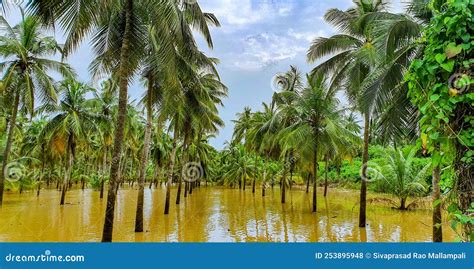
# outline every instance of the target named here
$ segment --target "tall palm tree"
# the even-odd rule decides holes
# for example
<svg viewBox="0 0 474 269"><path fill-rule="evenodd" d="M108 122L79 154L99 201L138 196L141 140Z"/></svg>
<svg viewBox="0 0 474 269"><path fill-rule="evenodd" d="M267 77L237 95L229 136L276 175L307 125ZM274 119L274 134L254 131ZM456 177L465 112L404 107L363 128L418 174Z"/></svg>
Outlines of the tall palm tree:
<svg viewBox="0 0 474 269"><path fill-rule="evenodd" d="M13 131L15 127L18 111L21 103L29 114L33 115L35 107L35 102L38 98L45 103L57 101L57 90L53 79L48 73L51 71L58 71L63 75L72 76L73 72L67 64L49 59L48 58L62 52L61 48L54 38L49 36L45 36L45 31L37 17L23 15L20 23L14 27L10 26L3 16L0 16L0 26L1 30L0 41L0 56L4 59L0 64L0 70L4 75L3 79L2 94L10 101L11 107L7 139L3 155L2 170L0 176L0 206L3 201L4 179L5 171L13 142Z"/></svg>
<svg viewBox="0 0 474 269"><path fill-rule="evenodd" d="M376 12L380 12L385 10L387 6L386 2L382 0L354 0L355 6L345 11L337 9L331 9L327 11L324 17L326 21L338 29L342 33L326 38L321 37L314 40L308 52L308 60L312 62L329 56L330 58L317 66L312 70L313 74L321 74L330 73L332 76L330 83L330 88L344 88L350 101L354 103L363 116L364 120L364 147L362 169L362 176L360 198L359 227L366 227L367 165L369 157L368 153L369 137L369 131L372 109L362 97L362 86L364 79L374 68L379 59L374 44L375 37L372 31L369 17Z"/></svg>
<svg viewBox="0 0 474 269"><path fill-rule="evenodd" d="M104 119L97 123L100 131L102 159L102 168L100 180L100 199L103 199L105 179L107 171L110 150L113 140L113 127L112 123L113 119L113 113L117 105L117 94L118 86L114 78L110 78L102 82L100 92L94 89L94 98L87 100L87 103L95 113L99 114Z"/></svg>
<svg viewBox="0 0 474 269"><path fill-rule="evenodd" d="M68 80L61 81L60 86L62 93L61 99L59 104L45 104L38 109L42 112L46 112L53 113L53 117L49 121L45 127L41 136L47 137L52 141L56 141L61 140L65 146L66 172L63 183L60 205L64 205L66 193L69 185L74 167L74 163L76 156L76 148L81 139L86 138L86 131L95 128L95 123L98 118L96 114L92 113L86 104L86 94L92 91L91 87L68 78Z"/></svg>
<svg viewBox="0 0 474 269"><path fill-rule="evenodd" d="M254 165L252 161L253 158L249 155L247 151L243 145L235 145L237 146L227 149L229 152L230 161L227 163L223 177L225 184L234 186L238 183L245 182L245 179L250 177L253 175Z"/></svg>
<svg viewBox="0 0 474 269"><path fill-rule="evenodd" d="M317 195L318 165L319 157L324 150L335 149L343 145L350 144L346 141L357 141L357 135L347 130L344 125L342 119L341 114L344 110L339 107L339 102L333 90L327 87L325 77L321 75L313 77L307 75L308 85L302 92L284 92L284 98L288 100L292 100L291 105L283 107L280 112L286 117L293 118L291 124L280 132L281 142L284 152L290 150L295 150L303 156L312 156L313 200L312 211L316 213L317 207Z"/></svg>

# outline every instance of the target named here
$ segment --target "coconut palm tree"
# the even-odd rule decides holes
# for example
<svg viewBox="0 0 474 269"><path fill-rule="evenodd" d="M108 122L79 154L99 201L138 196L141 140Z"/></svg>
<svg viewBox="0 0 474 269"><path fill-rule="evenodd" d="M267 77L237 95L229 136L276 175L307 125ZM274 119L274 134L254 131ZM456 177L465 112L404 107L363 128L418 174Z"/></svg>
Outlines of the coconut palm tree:
<svg viewBox="0 0 474 269"><path fill-rule="evenodd" d="M230 160L227 164L224 170L226 171L223 176L224 184L233 186L242 182L246 182L246 179L253 175L254 167L253 158L248 153L243 145L236 145L236 147L228 148Z"/></svg>
<svg viewBox="0 0 474 269"><path fill-rule="evenodd" d="M331 9L327 11L324 17L326 21L338 29L341 33L327 38L320 37L314 40L308 52L308 60L313 62L323 58L331 57L313 69L312 73L316 75L330 73L332 76L330 83L330 89L340 88L344 89L350 101L354 103L363 116L364 120L364 145L361 188L360 198L359 227L366 227L367 165L368 159L369 131L372 109L362 97L362 85L365 77L373 70L377 62L379 56L376 51L374 44L375 37L371 31L370 16L376 12L384 11L387 7L387 3L381 0L354 0L355 6L345 11L337 9Z"/></svg>
<svg viewBox="0 0 474 269"><path fill-rule="evenodd" d="M0 64L0 70L3 74L2 95L9 100L10 108L10 115L7 139L3 155L2 171L0 175L0 206L3 201L4 177L13 141L13 131L15 127L18 112L21 103L29 115L33 115L37 99L45 103L57 101L57 90L53 78L48 74L52 71L57 71L66 76L72 76L73 72L67 64L49 59L48 58L62 52L61 46L57 43L53 37L45 35L45 30L36 16L22 16L22 20L18 25L11 27L2 15L0 18L0 27L1 31L0 40L0 55L3 60Z"/></svg>
<svg viewBox="0 0 474 269"><path fill-rule="evenodd" d="M426 193L427 189L425 182L425 178L428 174L429 170L431 167L431 163L429 163L419 170L415 169L414 164L414 159L417 151L414 146L407 154L404 154L401 149L391 149L387 155L387 163L378 168L372 169L382 180L386 181L388 189L386 191L394 195L400 199L400 203L399 210L407 210L411 206L406 204L408 198L412 196L421 195Z"/></svg>
<svg viewBox="0 0 474 269"><path fill-rule="evenodd" d="M307 76L308 86L300 92L284 92L284 98L288 100L292 100L291 105L282 107L281 111L284 115L283 117L293 119L289 126L281 130L280 134L283 152L294 149L302 156L311 156L312 162L313 192L313 202L312 211L316 213L317 207L317 191L318 169L319 156L323 153L328 154L331 150L335 150L339 147L343 147L353 141L357 141L358 136L346 129L343 123L341 114L344 110L339 107L339 101L336 96L336 92L328 87L324 76L320 75L315 77Z"/></svg>
<svg viewBox="0 0 474 269"><path fill-rule="evenodd" d="M94 90L94 98L87 100L87 105L96 113L100 115L104 120L97 123L99 128L101 141L102 163L102 168L100 180L100 199L103 199L105 179L107 172L110 148L113 141L113 113L116 109L117 103L117 96L118 86L116 82L113 78L109 78L101 83L101 92Z"/></svg>
<svg viewBox="0 0 474 269"><path fill-rule="evenodd" d="M81 139L88 136L86 134L87 130L95 129L98 116L91 111L86 104L86 94L92 91L91 87L71 79L67 79L60 83L61 99L59 104L45 104L40 107L38 111L52 113L52 117L44 128L41 136L49 138L53 143L57 143L62 140L61 144L65 145L64 149L66 164L66 172L63 183L60 205L64 205L66 193L69 186L76 156L76 148Z"/></svg>

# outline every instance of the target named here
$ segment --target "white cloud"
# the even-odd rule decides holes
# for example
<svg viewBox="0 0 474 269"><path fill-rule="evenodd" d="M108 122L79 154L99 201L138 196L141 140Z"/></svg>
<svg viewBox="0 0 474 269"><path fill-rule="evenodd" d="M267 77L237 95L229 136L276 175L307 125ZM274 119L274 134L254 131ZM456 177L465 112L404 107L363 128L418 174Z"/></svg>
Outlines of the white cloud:
<svg viewBox="0 0 474 269"><path fill-rule="evenodd" d="M235 55L235 62L233 63L235 68L251 71L256 71L266 67L280 62L285 60L294 59L297 55L306 51L306 46L303 46L292 37L285 35L278 35L274 33L261 33L256 35L248 36L241 42L244 46L243 51L240 55Z"/></svg>
<svg viewBox="0 0 474 269"><path fill-rule="evenodd" d="M288 34L289 36L299 40L304 40L310 42L312 42L315 38L320 37L325 37L329 35L323 30L320 30L316 32L312 32L308 31L309 32L302 31L298 31L292 28L291 27L288 31Z"/></svg>
<svg viewBox="0 0 474 269"><path fill-rule="evenodd" d="M239 28L245 27L254 24L273 20L277 17L283 17L288 16L291 14L295 7L293 0L288 1L280 0L203 0L199 2L205 11L214 13L220 20L223 25L228 25Z"/></svg>

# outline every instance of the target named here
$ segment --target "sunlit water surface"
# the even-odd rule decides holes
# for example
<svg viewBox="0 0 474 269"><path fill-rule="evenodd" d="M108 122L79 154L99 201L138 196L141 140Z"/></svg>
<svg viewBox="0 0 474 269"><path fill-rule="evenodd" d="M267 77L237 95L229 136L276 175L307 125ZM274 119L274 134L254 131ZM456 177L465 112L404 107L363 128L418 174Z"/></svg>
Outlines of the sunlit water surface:
<svg viewBox="0 0 474 269"><path fill-rule="evenodd" d="M120 242L314 242L408 242L431 241L431 210L418 210L404 212L392 209L387 205L369 204L367 214L368 224L366 229L359 229L358 224L358 191L330 189L327 200L318 193L318 210L316 214L311 213L311 195L299 190L288 191L286 204L280 204L280 193L278 189L267 190L267 195L263 200L259 191L253 196L250 190L244 191L212 187L200 187L190 197L184 198L179 206L174 205L176 190L172 192L172 205L169 216L163 215L165 189L145 189L144 213L146 233L134 233L134 224L137 190L125 189L119 190L117 201L113 239ZM60 192L53 190L43 190L39 198L33 192L20 194L6 194L4 205L0 209L0 242L36 242L95 242L101 240L106 199L100 200L98 191L89 190L70 190L66 196L67 205L59 206ZM444 241L454 241L455 235L446 224L444 230ZM368 197L377 197L371 193Z"/></svg>

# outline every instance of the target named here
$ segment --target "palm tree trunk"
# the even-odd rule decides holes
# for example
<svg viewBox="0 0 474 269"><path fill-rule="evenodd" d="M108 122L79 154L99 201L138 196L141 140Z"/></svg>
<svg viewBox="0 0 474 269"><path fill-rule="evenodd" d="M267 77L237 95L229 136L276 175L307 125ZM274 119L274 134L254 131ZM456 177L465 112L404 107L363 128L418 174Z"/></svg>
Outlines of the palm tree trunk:
<svg viewBox="0 0 474 269"><path fill-rule="evenodd" d="M66 174L65 174L63 186L61 196L60 205L64 205L65 203L65 198L67 190L68 190L71 178L74 160L75 150L75 141L74 136L70 135L69 139L68 140L68 147L67 154L68 158Z"/></svg>
<svg viewBox="0 0 474 269"><path fill-rule="evenodd" d="M253 179L252 188L252 193L255 194L256 188L256 179L258 172L257 163L258 159L258 155L256 153L255 160L255 174Z"/></svg>
<svg viewBox="0 0 474 269"><path fill-rule="evenodd" d="M326 155L325 166L325 180L324 197L328 196L327 195L328 185L328 162L329 157L330 156Z"/></svg>
<svg viewBox="0 0 474 269"><path fill-rule="evenodd" d="M176 154L177 148L177 139L178 135L176 131L177 129L176 127L175 129L174 136L173 140L172 149L170 156L169 164L168 169L168 175L166 187L166 191L165 206L164 213L165 215L169 214L170 200L171 188L173 176L173 171L175 163Z"/></svg>
<svg viewBox="0 0 474 269"><path fill-rule="evenodd" d="M129 78L128 61L130 50L130 43L132 27L133 0L127 0L125 4L125 26L120 56L120 72L119 95L118 116L115 129L114 148L111 166L110 170L109 185L105 218L103 229L102 242L111 242L112 240L114 215L115 208L117 184L120 180L119 170L120 158L122 151L125 124L128 100L128 82Z"/></svg>
<svg viewBox="0 0 474 269"><path fill-rule="evenodd" d="M7 166L10 153L13 142L13 132L16 124L16 120L18 111L20 96L20 94L18 90L15 93L13 108L11 118L9 123L9 127L7 141L3 156L3 160L2 169L0 176L0 206L2 205L3 201L4 184Z"/></svg>
<svg viewBox="0 0 474 269"><path fill-rule="evenodd" d="M443 242L442 232L442 228L441 201L441 197L440 188L439 184L441 176L441 170L439 165L433 168L432 177L433 199L434 206L433 211L433 242Z"/></svg>
<svg viewBox="0 0 474 269"><path fill-rule="evenodd" d="M266 179L267 174L266 167L266 159L264 159L264 168L262 180L262 197L265 197Z"/></svg>
<svg viewBox="0 0 474 269"><path fill-rule="evenodd" d="M306 193L310 193L309 192L310 183L311 173L308 173L308 175L306 181Z"/></svg>
<svg viewBox="0 0 474 269"><path fill-rule="evenodd" d="M105 146L103 158L102 169L102 175L100 185L100 199L103 199L104 190L105 176L107 169L107 160L108 148L109 147Z"/></svg>
<svg viewBox="0 0 474 269"><path fill-rule="evenodd" d="M318 170L318 166L317 145L313 154L313 196L312 211L313 213L317 212L317 188Z"/></svg>
<svg viewBox="0 0 474 269"><path fill-rule="evenodd" d="M283 173L282 179L280 180L281 190L281 202L283 205L286 201L286 182L287 164L287 160L285 155L285 161Z"/></svg>
<svg viewBox="0 0 474 269"><path fill-rule="evenodd" d="M243 184L243 189L245 192L246 188L246 178L247 180L246 174L246 170L244 167L244 171Z"/></svg>
<svg viewBox="0 0 474 269"><path fill-rule="evenodd" d="M406 197L402 197L400 200L400 208L398 209L402 210L406 210L407 209L406 206L406 202L407 198Z"/></svg>
<svg viewBox="0 0 474 269"><path fill-rule="evenodd" d="M41 183L44 178L45 162L44 146L42 146L42 164L40 177L38 179L37 196L38 197L39 197L41 188Z"/></svg>
<svg viewBox="0 0 474 269"><path fill-rule="evenodd" d="M152 100L153 80L150 75L148 79L147 106L146 105L147 113L147 124L145 129L145 133L143 150L141 160L140 168L139 187L137 203L136 214L135 228L135 232L143 232L143 212L144 194L144 190L146 174L146 170L148 162L149 151L151 140L152 125L153 115Z"/></svg>
<svg viewBox="0 0 474 269"><path fill-rule="evenodd" d="M369 147L369 137L370 117L368 113L365 113L364 140L363 161L362 166L361 187L360 196L359 227L366 227L366 207L367 187L367 165L369 157L368 151Z"/></svg>
<svg viewBox="0 0 474 269"><path fill-rule="evenodd" d="M178 205L180 204L180 200L182 189L182 177L180 174L178 177L178 186L176 199L175 204Z"/></svg>

